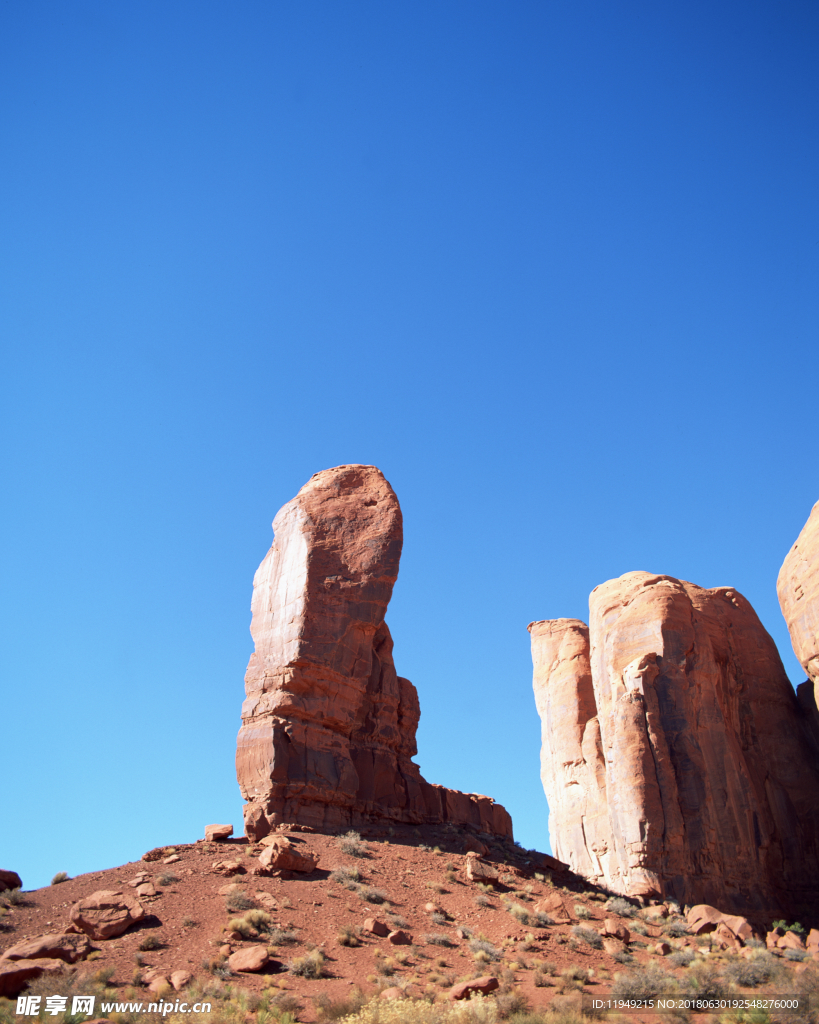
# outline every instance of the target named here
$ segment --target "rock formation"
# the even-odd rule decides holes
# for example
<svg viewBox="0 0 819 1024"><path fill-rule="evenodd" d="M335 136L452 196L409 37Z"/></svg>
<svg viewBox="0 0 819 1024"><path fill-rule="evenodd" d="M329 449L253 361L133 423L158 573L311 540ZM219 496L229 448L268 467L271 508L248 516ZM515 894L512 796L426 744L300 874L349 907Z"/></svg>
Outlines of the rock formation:
<svg viewBox="0 0 819 1024"><path fill-rule="evenodd" d="M794 650L808 677L813 693L813 708L819 703L819 502L817 502L799 536L786 557L777 579L777 591L781 608L789 630Z"/></svg>
<svg viewBox="0 0 819 1024"><path fill-rule="evenodd" d="M708 903L749 914L815 904L819 893L819 762L806 714L793 692L774 644L748 602L732 588L705 589L670 577L635 571L595 588L590 598L590 630L577 620L531 623L535 694L543 725L543 774L555 852L578 872L622 894L669 897L688 904Z"/></svg>
<svg viewBox="0 0 819 1024"><path fill-rule="evenodd" d="M246 673L246 694L237 746L237 774L245 805L245 831L256 840L284 822L331 830L380 818L413 823L455 822L502 835L512 835L510 815L488 797L466 794L427 783L411 759L417 751L415 737L420 714L416 687L396 673L392 655L393 642L384 617L397 576L402 544L402 514L395 494L379 470L371 466L350 465L319 472L275 516L274 542L254 578L251 633L256 645Z"/></svg>

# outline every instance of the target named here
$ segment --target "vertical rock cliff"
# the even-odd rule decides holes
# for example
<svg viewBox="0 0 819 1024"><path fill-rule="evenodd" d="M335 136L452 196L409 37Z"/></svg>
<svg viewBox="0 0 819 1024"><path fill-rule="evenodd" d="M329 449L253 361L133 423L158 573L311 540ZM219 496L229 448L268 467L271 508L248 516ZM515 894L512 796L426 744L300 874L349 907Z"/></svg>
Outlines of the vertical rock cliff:
<svg viewBox="0 0 819 1024"><path fill-rule="evenodd" d="M595 837L607 841L607 854L599 860L606 885L624 894L672 897L687 903L709 903L749 913L815 904L819 890L819 774L810 724L785 674L776 647L748 602L732 588L705 589L665 576L635 571L597 587L590 597L589 644L572 658L574 682L566 682L567 666L557 657L544 672L539 636L553 623L532 626L537 707L548 706L543 690L569 694L565 719L598 723L601 754L584 750L582 772L576 767L577 745L571 729L551 727L543 758L552 766L543 776L555 833L563 833L561 855L574 866L594 857L584 831L577 829L577 810L562 794L574 774L597 778L602 756L605 782L586 789L585 818L608 819L608 835L598 826ZM590 668L593 707L587 691ZM582 622L574 628L580 639Z"/></svg>
<svg viewBox="0 0 819 1024"><path fill-rule="evenodd" d="M812 685L814 709L819 703L819 502L817 502L799 536L786 557L777 579L777 591L781 608L789 630L794 651Z"/></svg>
<svg viewBox="0 0 819 1024"><path fill-rule="evenodd" d="M398 572L402 543L402 515L396 496L378 468L351 464L317 473L275 516L273 545L254 576L251 632L256 646L246 672L246 694L237 746L237 776L245 805L245 829L256 840L284 821L332 830L378 818L417 823L452 821L511 837L512 827L508 813L488 797L458 792L426 783L413 760L420 709L415 686L396 674L392 653L393 643L384 618Z"/></svg>

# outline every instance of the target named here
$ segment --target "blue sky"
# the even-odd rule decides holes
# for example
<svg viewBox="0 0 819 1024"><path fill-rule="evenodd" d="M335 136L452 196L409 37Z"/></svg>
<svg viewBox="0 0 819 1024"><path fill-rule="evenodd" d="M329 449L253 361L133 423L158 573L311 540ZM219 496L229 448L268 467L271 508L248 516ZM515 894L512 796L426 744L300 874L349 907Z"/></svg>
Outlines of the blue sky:
<svg viewBox="0 0 819 1024"><path fill-rule="evenodd" d="M2 866L20 871L26 887L137 858L149 847L197 839L206 823L242 820L233 760L248 655L251 579L270 543L272 516L316 470L352 462L377 464L397 491L406 518L403 563L389 614L398 669L420 689L419 765L429 781L492 795L509 808L522 843L547 849L547 808L539 780L539 725L531 692L528 621L586 614L588 594L598 583L636 568L741 590L774 636L794 684L802 680L775 597L775 575L819 495L816 449L817 309L817 8L814 2L519 2L72 2L0 2L0 286L2 470Z"/></svg>

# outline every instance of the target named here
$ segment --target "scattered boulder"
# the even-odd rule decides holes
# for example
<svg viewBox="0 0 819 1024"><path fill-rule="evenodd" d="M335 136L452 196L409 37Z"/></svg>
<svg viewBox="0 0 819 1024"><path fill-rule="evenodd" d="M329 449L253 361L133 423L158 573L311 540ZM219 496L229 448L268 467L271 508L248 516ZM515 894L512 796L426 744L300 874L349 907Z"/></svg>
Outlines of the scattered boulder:
<svg viewBox="0 0 819 1024"><path fill-rule="evenodd" d="M661 956L667 956L672 952L672 948L669 943L665 942L659 942L654 948L654 953Z"/></svg>
<svg viewBox="0 0 819 1024"><path fill-rule="evenodd" d="M603 948L606 953L613 956L616 954L624 951L626 947L623 941L614 937L603 937L602 942Z"/></svg>
<svg viewBox="0 0 819 1024"><path fill-rule="evenodd" d="M473 994L478 993L485 995L491 993L499 988L499 982L497 978L493 976L486 976L466 981L454 985L450 990L449 995L449 999L455 1001L470 998Z"/></svg>
<svg viewBox="0 0 819 1024"><path fill-rule="evenodd" d="M159 848L153 848L142 855L141 860L148 862L154 862L162 860L167 854L167 847L161 847Z"/></svg>
<svg viewBox="0 0 819 1024"><path fill-rule="evenodd" d="M233 824L213 824L205 827L205 840L211 842L224 840L230 837L233 833Z"/></svg>
<svg viewBox="0 0 819 1024"><path fill-rule="evenodd" d="M59 959L40 958L36 959L0 960L0 995L9 998L15 998L29 982L43 975L54 975L62 973L66 965L64 961Z"/></svg>
<svg viewBox="0 0 819 1024"><path fill-rule="evenodd" d="M150 880L151 876L146 872L139 872L133 879L128 882L128 885L135 888L140 885Z"/></svg>
<svg viewBox="0 0 819 1024"><path fill-rule="evenodd" d="M240 860L226 860L213 862L212 869L215 873L227 876L246 873L245 869Z"/></svg>
<svg viewBox="0 0 819 1024"><path fill-rule="evenodd" d="M499 879L499 874L496 868L489 864L481 860L480 855L473 853L469 853L466 858L465 867L465 873L467 880L474 882L480 882L494 885Z"/></svg>
<svg viewBox="0 0 819 1024"><path fill-rule="evenodd" d="M801 950L805 949L805 943L798 933L791 931L785 931L784 935L778 938L775 946L780 949L790 949Z"/></svg>
<svg viewBox="0 0 819 1024"><path fill-rule="evenodd" d="M464 838L463 847L465 853L473 852L485 857L489 852L488 846L476 837L468 835Z"/></svg>
<svg viewBox="0 0 819 1024"><path fill-rule="evenodd" d="M806 942L806 948L810 951L819 950L819 930L812 928L809 933Z"/></svg>
<svg viewBox="0 0 819 1024"><path fill-rule="evenodd" d="M181 857L175 853L167 857L163 858L162 863L169 865L181 861Z"/></svg>
<svg viewBox="0 0 819 1024"><path fill-rule="evenodd" d="M80 900L72 907L69 915L71 924L79 931L96 940L102 940L115 937L123 933L133 924L143 919L145 915L145 911L141 903L134 897L118 891L100 890Z"/></svg>
<svg viewBox="0 0 819 1024"><path fill-rule="evenodd" d="M319 859L317 854L308 851L300 853L285 836L276 836L271 844L266 846L258 858L259 863L266 872L281 870L309 873L315 870Z"/></svg>
<svg viewBox="0 0 819 1024"><path fill-rule="evenodd" d="M766 940L766 946L769 950L777 948L777 942L785 933L785 929L778 927L767 932L765 942Z"/></svg>
<svg viewBox="0 0 819 1024"><path fill-rule="evenodd" d="M720 924L724 925L732 934L737 939L743 944L753 937L753 929L747 919L740 916L724 914L712 906L705 904L700 904L691 908L686 915L686 923L690 932L695 935L705 934L716 930Z"/></svg>
<svg viewBox="0 0 819 1024"><path fill-rule="evenodd" d="M157 895L157 891L152 882L146 881L136 886L136 894L140 897L148 897Z"/></svg>
<svg viewBox="0 0 819 1024"><path fill-rule="evenodd" d="M0 957L0 961L13 960L57 959L71 964L85 959L93 948L88 936L84 934L69 934L49 933L19 943L5 950Z"/></svg>
<svg viewBox="0 0 819 1024"><path fill-rule="evenodd" d="M389 932L388 937L389 942L395 945L412 945L412 936L403 930L398 929L393 931Z"/></svg>
<svg viewBox="0 0 819 1024"><path fill-rule="evenodd" d="M385 923L375 918L370 917L365 920L362 927L364 932L380 937L387 937L391 931Z"/></svg>
<svg viewBox="0 0 819 1024"><path fill-rule="evenodd" d="M599 934L604 937L613 937L618 939L625 943L630 942L630 933L628 928L620 922L611 918L605 918L602 926L599 930Z"/></svg>
<svg viewBox="0 0 819 1024"><path fill-rule="evenodd" d="M390 1000L404 998L405 994L401 988L396 986L392 986L381 991L379 995L379 999Z"/></svg>
<svg viewBox="0 0 819 1024"><path fill-rule="evenodd" d="M567 924L571 922L571 917L565 906L563 899L559 893L555 891L547 894L538 901L535 905L535 910L549 915L556 924Z"/></svg>
<svg viewBox="0 0 819 1024"><path fill-rule="evenodd" d="M175 991L180 991L186 987L193 979L193 975L188 970L175 970L170 976L170 982Z"/></svg>
<svg viewBox="0 0 819 1024"><path fill-rule="evenodd" d="M0 869L0 892L7 890L22 888L22 881L19 875L13 871Z"/></svg>
<svg viewBox="0 0 819 1024"><path fill-rule="evenodd" d="M270 893L258 889L254 894L254 896L258 902L268 910L277 910L279 905L277 899Z"/></svg>
<svg viewBox="0 0 819 1024"><path fill-rule="evenodd" d="M142 980L147 981L148 991L155 995L159 995L170 990L171 987L168 979L165 975L158 972L151 972L150 980L146 977Z"/></svg>
<svg viewBox="0 0 819 1024"><path fill-rule="evenodd" d="M228 957L228 964L230 969L237 972L254 973L262 971L270 961L266 948L262 946L253 946L240 949Z"/></svg>

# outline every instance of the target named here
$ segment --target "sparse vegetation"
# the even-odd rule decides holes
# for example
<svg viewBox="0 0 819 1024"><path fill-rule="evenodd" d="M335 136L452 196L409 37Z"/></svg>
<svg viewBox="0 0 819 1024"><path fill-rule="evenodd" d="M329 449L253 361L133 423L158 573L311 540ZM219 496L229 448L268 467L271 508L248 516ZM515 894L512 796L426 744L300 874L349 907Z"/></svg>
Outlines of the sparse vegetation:
<svg viewBox="0 0 819 1024"><path fill-rule="evenodd" d="M664 930L665 935L672 938L679 938L689 934L689 930L687 924L683 918L677 917L669 919Z"/></svg>
<svg viewBox="0 0 819 1024"><path fill-rule="evenodd" d="M51 881L51 885L57 885L70 879L66 871L61 871L56 873L53 877Z"/></svg>
<svg viewBox="0 0 819 1024"><path fill-rule="evenodd" d="M452 947L454 944L448 936L442 933L431 933L424 935L424 941L428 944L437 945L447 947Z"/></svg>
<svg viewBox="0 0 819 1024"><path fill-rule="evenodd" d="M627 973L617 975L611 990L611 995L613 999L634 1000L640 1000L653 998L663 993L670 984L671 980L668 974L656 964L651 963L642 968L632 970Z"/></svg>
<svg viewBox="0 0 819 1024"><path fill-rule="evenodd" d="M772 929L780 928L786 931L791 931L801 935L806 935L806 929L798 922L791 924L787 924L785 920L777 920L772 923Z"/></svg>
<svg viewBox="0 0 819 1024"><path fill-rule="evenodd" d="M478 907L485 908L492 907L493 905L492 900L484 893L480 892L474 897L474 902Z"/></svg>
<svg viewBox="0 0 819 1024"><path fill-rule="evenodd" d="M784 955L787 960L800 962L806 960L809 955L807 950L794 948L784 950Z"/></svg>
<svg viewBox="0 0 819 1024"><path fill-rule="evenodd" d="M408 927L408 921L402 916L393 912L389 912L385 915L388 922L394 929L402 929Z"/></svg>
<svg viewBox="0 0 819 1024"><path fill-rule="evenodd" d="M25 905L26 902L25 895L20 888L14 888L3 892L2 897L8 906L14 906Z"/></svg>
<svg viewBox="0 0 819 1024"><path fill-rule="evenodd" d="M765 952L751 959L738 959L726 964L723 973L727 980L743 987L755 987L768 982L778 970L779 966L773 956L769 953Z"/></svg>
<svg viewBox="0 0 819 1024"><path fill-rule="evenodd" d="M272 918L268 913L259 909L251 909L241 918L231 920L228 926L231 931L246 939L256 939L262 934L270 931L272 924Z"/></svg>
<svg viewBox="0 0 819 1024"><path fill-rule="evenodd" d="M288 945L298 944L300 940L294 930L284 929L275 927L269 931L268 941L271 946Z"/></svg>
<svg viewBox="0 0 819 1024"><path fill-rule="evenodd" d="M362 840L359 833L351 830L337 837L336 844L344 855L363 858L368 856L368 844Z"/></svg>
<svg viewBox="0 0 819 1024"><path fill-rule="evenodd" d="M486 960L496 961L500 960L501 956L500 951L491 943L486 940L478 938L470 940L469 945L469 949L474 955L483 954Z"/></svg>
<svg viewBox="0 0 819 1024"><path fill-rule="evenodd" d="M257 907L257 903L242 892L238 890L229 894L225 899L225 904L226 910L230 913L240 913L240 912L253 909Z"/></svg>
<svg viewBox="0 0 819 1024"><path fill-rule="evenodd" d="M352 948L359 947L361 944L358 934L357 929L351 925L347 924L341 926L337 936L337 941L339 945Z"/></svg>
<svg viewBox="0 0 819 1024"><path fill-rule="evenodd" d="M164 887L170 885L179 881L178 877L171 872L162 872L157 878L158 884Z"/></svg>
<svg viewBox="0 0 819 1024"><path fill-rule="evenodd" d="M359 885L355 890L358 896L366 902L374 904L381 904L387 901L388 897L387 893L380 889L371 887L366 885Z"/></svg>
<svg viewBox="0 0 819 1024"><path fill-rule="evenodd" d="M330 871L329 880L343 886L348 889L355 891L357 885L361 882L362 876L357 867L346 865L341 865Z"/></svg>
<svg viewBox="0 0 819 1024"><path fill-rule="evenodd" d="M631 918L635 917L637 913L637 908L627 900L621 897L613 897L606 902L605 909L609 912L622 917Z"/></svg>
<svg viewBox="0 0 819 1024"><path fill-rule="evenodd" d="M183 927L188 928L198 927L198 922L194 919L188 916L187 916L182 919L182 923Z"/></svg>
<svg viewBox="0 0 819 1024"><path fill-rule="evenodd" d="M318 1019L321 1023L341 1020L359 1012L366 1001L360 989L356 988L350 996L335 1000L323 994L319 994L314 1001Z"/></svg>
<svg viewBox="0 0 819 1024"><path fill-rule="evenodd" d="M321 978L324 974L324 964L325 960L324 956L319 949L314 949L301 957L295 958L288 966L288 971L294 975L310 979L316 979Z"/></svg>
<svg viewBox="0 0 819 1024"><path fill-rule="evenodd" d="M686 949L681 949L669 955L668 960L673 966L681 968L688 967L693 961L696 955L692 950Z"/></svg>
<svg viewBox="0 0 819 1024"><path fill-rule="evenodd" d="M579 940L585 943L595 949L602 949L603 945L601 936L591 928L581 925L574 925L571 930L573 935Z"/></svg>
<svg viewBox="0 0 819 1024"><path fill-rule="evenodd" d="M151 933L147 933L141 940L138 945L138 949L144 952L161 949L164 945L157 936Z"/></svg>
<svg viewBox="0 0 819 1024"><path fill-rule="evenodd" d="M587 920L592 917L591 913L585 905L581 904L574 904L574 910L575 916L580 920Z"/></svg>

